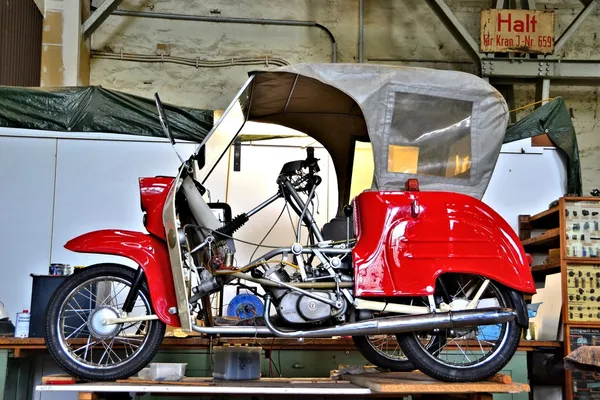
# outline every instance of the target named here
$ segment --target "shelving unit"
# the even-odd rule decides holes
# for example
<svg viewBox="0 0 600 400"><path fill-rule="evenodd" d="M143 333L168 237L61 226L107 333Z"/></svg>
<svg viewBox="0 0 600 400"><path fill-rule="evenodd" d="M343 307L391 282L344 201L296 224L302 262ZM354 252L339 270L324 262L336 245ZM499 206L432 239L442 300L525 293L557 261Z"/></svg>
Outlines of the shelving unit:
<svg viewBox="0 0 600 400"><path fill-rule="evenodd" d="M558 204L535 215L519 215L519 236L526 252L538 259L542 256L547 256L544 262L534 262L531 268L535 281L543 281L548 274L561 273L562 293L561 319L566 343L564 347L565 355L569 353L575 345L569 339L574 336L594 338L589 344L600 344L600 197L564 197L559 199ZM565 394L567 400L576 400L593 394L600 394L600 389L589 389L585 381L590 377L585 374L573 374L566 372ZM579 392L576 388L586 388Z"/></svg>

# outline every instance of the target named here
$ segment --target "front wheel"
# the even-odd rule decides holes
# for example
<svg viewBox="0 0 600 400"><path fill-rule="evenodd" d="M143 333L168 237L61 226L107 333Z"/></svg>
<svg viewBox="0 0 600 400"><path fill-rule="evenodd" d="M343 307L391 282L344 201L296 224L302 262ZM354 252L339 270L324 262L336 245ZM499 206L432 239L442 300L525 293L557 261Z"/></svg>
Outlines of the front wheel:
<svg viewBox="0 0 600 400"><path fill-rule="evenodd" d="M510 360L514 354L520 341L521 329L514 321L493 325L465 327L454 329L439 329L426 332L415 332L398 335L398 341L403 351L419 370L438 380L452 382L477 381L487 379L501 370ZM456 275L449 279L444 278L450 297L452 309L459 310L465 307L480 289L484 288L477 307L482 308L490 307L513 308L508 288L491 282L485 283L486 279L475 275ZM436 343L432 347L429 343Z"/></svg>
<svg viewBox="0 0 600 400"><path fill-rule="evenodd" d="M101 264L89 267L69 277L57 288L47 308L44 325L46 343L52 357L62 369L72 375L85 380L102 381L109 381L126 378L136 373L149 363L157 351L165 333L165 324L158 320L153 320L107 325L105 320L121 317L123 304L131 287L135 273L134 269L114 264ZM148 287L144 281L139 291L132 310L127 316L132 317L154 314L150 299Z"/></svg>

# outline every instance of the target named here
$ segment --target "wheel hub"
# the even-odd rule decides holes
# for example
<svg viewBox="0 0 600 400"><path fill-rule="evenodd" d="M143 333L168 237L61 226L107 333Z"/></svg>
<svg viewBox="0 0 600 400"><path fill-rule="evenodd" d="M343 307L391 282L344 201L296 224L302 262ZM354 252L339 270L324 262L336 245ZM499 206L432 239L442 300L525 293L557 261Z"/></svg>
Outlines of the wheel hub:
<svg viewBox="0 0 600 400"><path fill-rule="evenodd" d="M471 328L467 327L456 329L452 329L450 332L450 336L455 337L461 337L466 339L472 336L474 337L477 331L477 327ZM451 311L458 311L465 310L470 302L469 300L460 298L455 298L449 305Z"/></svg>
<svg viewBox="0 0 600 400"><path fill-rule="evenodd" d="M122 324L107 324L107 321L111 319L115 319L120 317L118 312L112 308L108 307L102 307L94 310L90 315L88 319L88 327L91 333L96 337L102 339L114 337L118 332Z"/></svg>

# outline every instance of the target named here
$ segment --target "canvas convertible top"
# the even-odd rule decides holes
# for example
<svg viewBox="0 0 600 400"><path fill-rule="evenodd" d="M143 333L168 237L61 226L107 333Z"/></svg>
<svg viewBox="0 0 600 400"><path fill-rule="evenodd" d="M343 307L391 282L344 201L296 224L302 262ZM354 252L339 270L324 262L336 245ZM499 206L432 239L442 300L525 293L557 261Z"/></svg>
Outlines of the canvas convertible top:
<svg viewBox="0 0 600 400"><path fill-rule="evenodd" d="M341 204L348 202L355 141L371 141L374 155L373 190L401 190L408 178L418 178L423 189L452 191L482 198L490 179L503 143L547 133L558 148L565 152L569 160L568 193L581 194L581 182L579 160L575 132L562 98L555 99L512 126L508 126L509 112L506 102L497 90L484 80L474 75L461 72L420 68L362 64L298 64L269 71L258 71L250 74L255 78L252 86L248 120L275 123L305 132L323 144L331 155L336 168Z"/></svg>

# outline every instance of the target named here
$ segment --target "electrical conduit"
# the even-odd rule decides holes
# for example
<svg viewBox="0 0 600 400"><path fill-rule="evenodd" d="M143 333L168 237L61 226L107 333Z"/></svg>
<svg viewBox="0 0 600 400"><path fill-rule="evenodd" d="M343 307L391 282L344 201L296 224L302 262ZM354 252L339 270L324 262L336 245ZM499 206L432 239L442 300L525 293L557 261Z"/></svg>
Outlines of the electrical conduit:
<svg viewBox="0 0 600 400"><path fill-rule="evenodd" d="M203 22L222 23L251 24L262 25L292 26L315 27L324 31L328 36L332 44L332 62L337 62L337 43L331 31L325 26L314 21L283 20L275 19L262 19L248 18L226 17L199 16L191 15L166 13L123 10L114 10L111 15L134 17L189 21Z"/></svg>

